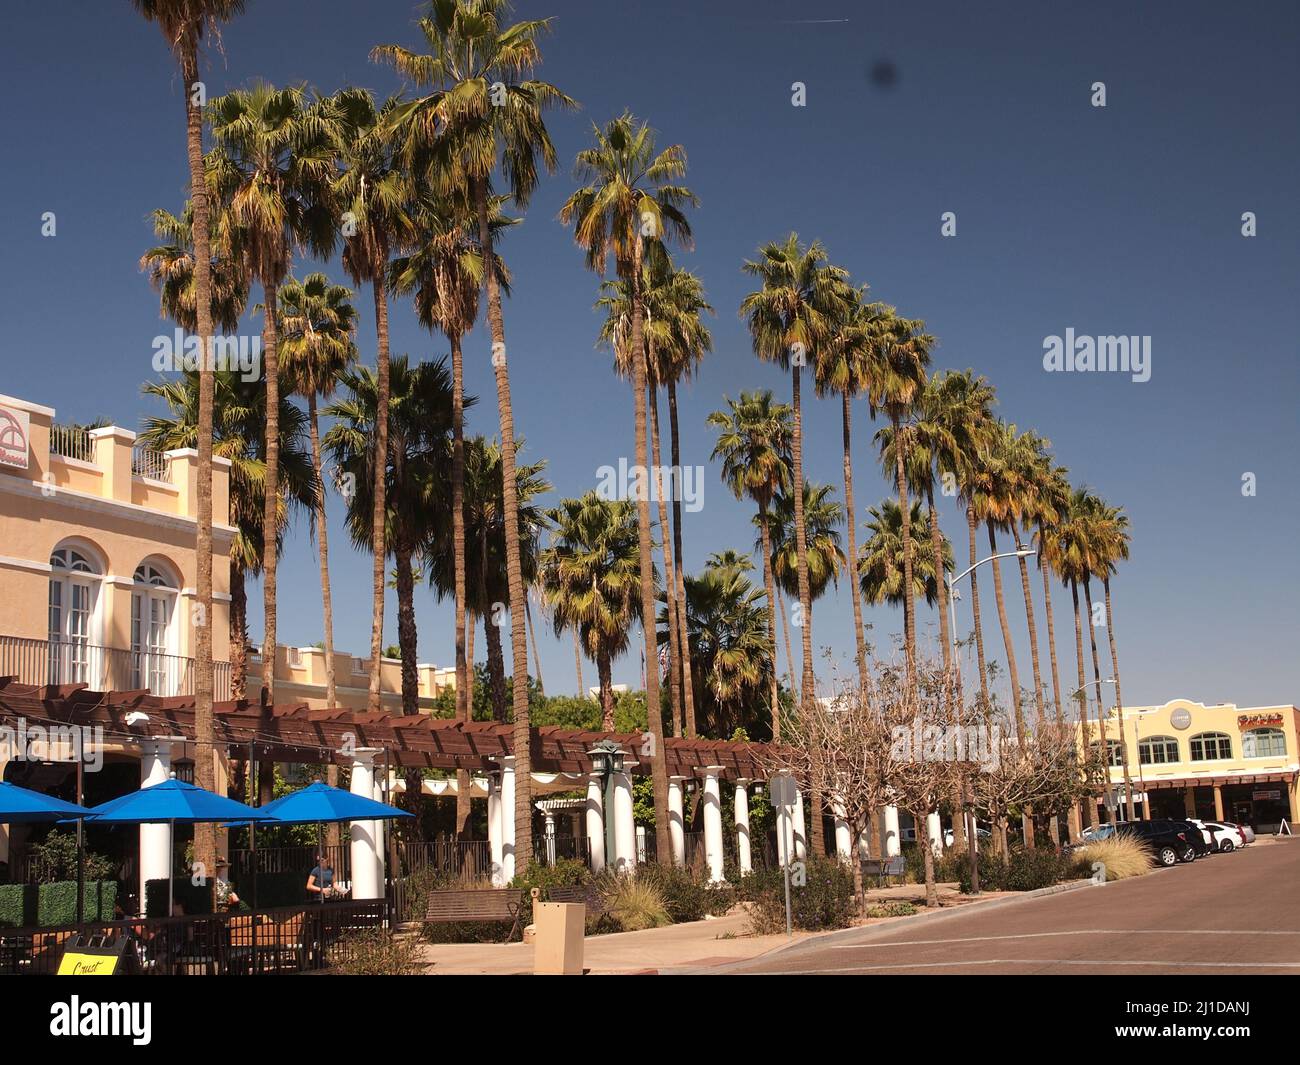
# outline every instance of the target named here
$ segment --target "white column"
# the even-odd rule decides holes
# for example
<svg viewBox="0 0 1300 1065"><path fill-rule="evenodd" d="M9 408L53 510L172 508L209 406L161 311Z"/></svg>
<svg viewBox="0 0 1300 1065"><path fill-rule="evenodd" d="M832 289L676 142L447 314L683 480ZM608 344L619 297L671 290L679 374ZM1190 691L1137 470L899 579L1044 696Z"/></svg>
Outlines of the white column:
<svg viewBox="0 0 1300 1065"><path fill-rule="evenodd" d="M703 774L703 819L706 859L711 884L724 883L724 846L720 805L720 775L723 766L706 766L698 770Z"/></svg>
<svg viewBox="0 0 1300 1065"><path fill-rule="evenodd" d="M383 897L383 884L378 836L376 831L377 821L350 821L351 898L356 899L374 899ZM375 748L357 748L352 757L350 792L371 799L374 795L374 758L379 750Z"/></svg>
<svg viewBox="0 0 1300 1065"><path fill-rule="evenodd" d="M886 852L884 856L886 859L899 856L901 852L898 813L898 807L894 805L886 805L884 809L885 833L886 837L885 844Z"/></svg>
<svg viewBox="0 0 1300 1065"><path fill-rule="evenodd" d="M615 856L614 867L618 872L631 872L636 866L636 846L633 796L630 778L626 772L614 773L612 779Z"/></svg>
<svg viewBox="0 0 1300 1065"><path fill-rule="evenodd" d="M805 813L802 792L791 779L794 798L793 813L794 847L795 861L806 861L806 838Z"/></svg>
<svg viewBox="0 0 1300 1065"><path fill-rule="evenodd" d="M837 857L841 862L848 863L852 862L852 833L846 817L845 809L842 802L832 800L832 810L834 817L834 832L836 853Z"/></svg>
<svg viewBox="0 0 1300 1065"><path fill-rule="evenodd" d="M605 844L605 820L603 807L602 784L601 776L593 773L589 776L585 808L586 820L586 830L588 839L591 870L595 873L601 872L606 865Z"/></svg>
<svg viewBox="0 0 1300 1065"><path fill-rule="evenodd" d="M926 821L927 836L933 853L937 857L942 857L943 848L943 836L941 820L939 813L935 811L928 814Z"/></svg>
<svg viewBox="0 0 1300 1065"><path fill-rule="evenodd" d="M164 824L143 824L139 826L139 907L141 915L145 914L146 898L146 884L148 880L167 879L171 874L171 826ZM168 781L171 773L171 745L169 741L143 744L141 752L141 789Z"/></svg>
<svg viewBox="0 0 1300 1065"><path fill-rule="evenodd" d="M501 788L502 830L503 849L501 867L502 884L509 884L516 874L515 861L516 847L515 800L516 796L515 781L515 756L504 756L500 759L502 766Z"/></svg>
<svg viewBox="0 0 1300 1065"><path fill-rule="evenodd" d="M502 809L499 772L489 772L487 777L488 803L488 823L490 866L490 877L494 886L502 886L501 875L503 856L503 842Z"/></svg>
<svg viewBox="0 0 1300 1065"><path fill-rule="evenodd" d="M672 863L681 868L685 863L683 781L687 778L680 776L670 776L668 784L668 802L669 830L672 852Z"/></svg>
<svg viewBox="0 0 1300 1065"><path fill-rule="evenodd" d="M556 836L555 813L550 810L544 810L545 824L544 830L548 864L553 866L556 861Z"/></svg>
<svg viewBox="0 0 1300 1065"><path fill-rule="evenodd" d="M747 785L748 781L744 778L737 778L734 805L734 816L737 832L737 856L740 875L745 876L752 872L752 862Z"/></svg>
<svg viewBox="0 0 1300 1065"><path fill-rule="evenodd" d="M373 822L375 834L378 872L378 882L381 886L381 896L385 883L385 873L387 857L389 823L378 819ZM383 783L376 774L372 796L375 801L387 804L385 799ZM389 783L389 792L392 793L392 781L390 776Z"/></svg>

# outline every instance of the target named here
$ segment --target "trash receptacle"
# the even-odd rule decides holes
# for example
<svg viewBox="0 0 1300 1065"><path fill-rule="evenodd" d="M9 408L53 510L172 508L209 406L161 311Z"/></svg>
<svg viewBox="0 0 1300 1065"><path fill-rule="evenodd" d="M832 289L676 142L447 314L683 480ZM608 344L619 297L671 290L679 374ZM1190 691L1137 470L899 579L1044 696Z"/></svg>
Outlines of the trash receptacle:
<svg viewBox="0 0 1300 1065"><path fill-rule="evenodd" d="M533 921L535 928L535 949L534 972L540 975L581 975L583 971L585 920L585 905L581 903L550 903L533 900Z"/></svg>

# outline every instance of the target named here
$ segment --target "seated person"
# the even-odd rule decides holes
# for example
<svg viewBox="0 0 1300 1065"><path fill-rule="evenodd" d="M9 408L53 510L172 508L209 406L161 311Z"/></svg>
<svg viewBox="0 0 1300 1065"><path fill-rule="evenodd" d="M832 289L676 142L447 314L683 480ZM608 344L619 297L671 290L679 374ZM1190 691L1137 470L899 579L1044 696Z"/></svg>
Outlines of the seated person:
<svg viewBox="0 0 1300 1065"><path fill-rule="evenodd" d="M230 866L228 860L223 856L218 856L215 862L216 875L215 880L215 892L216 904L218 911L223 909L232 910L239 908L241 901L229 880Z"/></svg>
<svg viewBox="0 0 1300 1065"><path fill-rule="evenodd" d="M339 893L334 884L334 871L330 862L325 856L318 854L316 858L316 864L309 874L306 885L306 889L309 894L318 896L322 899L336 897Z"/></svg>

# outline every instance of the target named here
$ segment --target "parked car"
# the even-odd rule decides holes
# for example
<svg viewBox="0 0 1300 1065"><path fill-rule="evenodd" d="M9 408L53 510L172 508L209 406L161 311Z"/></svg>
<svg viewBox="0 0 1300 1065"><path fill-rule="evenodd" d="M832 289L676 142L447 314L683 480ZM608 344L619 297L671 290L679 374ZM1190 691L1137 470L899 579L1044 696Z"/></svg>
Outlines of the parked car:
<svg viewBox="0 0 1300 1065"><path fill-rule="evenodd" d="M1196 851L1195 857L1201 857L1214 852L1215 846L1213 842L1214 836L1212 830L1207 841L1207 836L1200 823L1190 819L1156 819L1165 821L1169 824L1186 828L1188 836L1188 841Z"/></svg>
<svg viewBox="0 0 1300 1065"><path fill-rule="evenodd" d="M1097 841L1108 838L1114 834L1116 826L1112 823L1105 823L1094 826L1090 826L1083 829L1080 833L1080 839L1085 843Z"/></svg>
<svg viewBox="0 0 1300 1065"><path fill-rule="evenodd" d="M1234 824L1219 822L1205 822L1206 826L1216 833L1216 848L1221 852L1230 852L1235 849L1244 846L1246 842L1243 834L1239 828Z"/></svg>
<svg viewBox="0 0 1300 1065"><path fill-rule="evenodd" d="M1206 847L1198 829L1188 824L1166 820L1119 822L1113 827L1116 832L1137 839L1146 845L1161 865L1169 867L1181 862L1192 862Z"/></svg>

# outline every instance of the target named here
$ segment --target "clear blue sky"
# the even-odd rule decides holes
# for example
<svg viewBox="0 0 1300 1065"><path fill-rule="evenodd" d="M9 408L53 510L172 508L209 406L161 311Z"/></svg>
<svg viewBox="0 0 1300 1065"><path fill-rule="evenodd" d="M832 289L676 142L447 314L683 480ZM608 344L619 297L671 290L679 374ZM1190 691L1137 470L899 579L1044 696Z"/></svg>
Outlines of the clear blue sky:
<svg viewBox="0 0 1300 1065"><path fill-rule="evenodd" d="M706 463L713 438L703 418L742 388L768 387L787 397L788 379L755 361L736 309L748 283L738 267L761 243L791 231L824 240L834 259L940 338L935 367L973 367L997 385L1003 417L1047 435L1072 475L1129 511L1134 553L1113 586L1126 704L1182 697L1247 705L1297 701L1297 354L1299 15L1294 3L1009 4L971 3L580 2L527 0L519 15L556 18L542 73L584 105L550 123L561 161L504 247L517 281L505 313L518 427L562 495L592 487L597 467L633 453L632 397L594 346L596 283L555 214L573 185L570 161L598 123L629 107L689 153L697 251L680 259L703 278L714 307L715 352L683 397L684 463ZM56 406L63 420L104 415L133 428L149 409L138 388L150 375L151 337L167 329L136 258L151 242L148 211L182 206L186 185L179 78L158 32L121 0L16 6L0 43L5 163L0 172L6 238L0 246L0 306L4 355L0 391ZM250 0L207 72L214 95L256 77L332 90L351 83L392 92L396 80L366 58L376 42L418 43L411 0ZM1080 334L1149 334L1154 368L1147 384L1116 374L1046 374L1041 366L1043 338L1072 327ZM280 639L305 645L321 638L315 550L299 518L280 569ZM337 646L360 653L368 647L368 562L347 544L337 498L330 499ZM695 570L712 550L751 547L750 507L727 498L711 467L702 511L686 519L686 562ZM808 476L840 484L838 405L807 402ZM452 661L450 609L421 588L417 604L422 661ZM481 327L468 339L468 387L482 398L472 429L497 431L486 339ZM814 640L845 658L853 632L846 589L815 607ZM855 456L859 513L888 493L869 443L873 427L860 407ZM422 359L445 353L400 303L393 310L393 349ZM541 654L548 691L573 690L572 645L545 637ZM1057 634L1065 679L1075 676L1067 594L1057 594ZM1010 569L1005 590L1017 628L1022 679L1030 674L1018 579ZM374 360L370 299L359 295L361 351ZM869 610L877 640L901 628L900 612ZM965 558L964 521L947 505L940 517ZM894 84L881 87L869 73L882 60L896 67ZM638 681L638 662L631 656L616 667L616 681ZM1241 212L1257 213L1259 236L1241 237ZM43 211L57 212L57 238L39 235ZM1092 82L1106 82L1108 107L1090 106ZM957 213L957 237L940 237L940 215ZM807 107L791 107L792 82L807 83ZM251 588L252 638L260 634L260 595ZM1241 475L1257 475L1258 495L1242 497ZM988 644L1002 658L995 619ZM397 642L392 605L385 642ZM921 631L938 639L932 611Z"/></svg>

